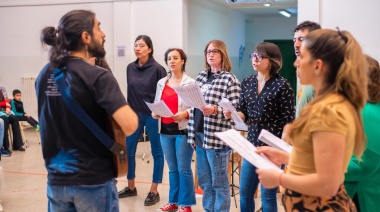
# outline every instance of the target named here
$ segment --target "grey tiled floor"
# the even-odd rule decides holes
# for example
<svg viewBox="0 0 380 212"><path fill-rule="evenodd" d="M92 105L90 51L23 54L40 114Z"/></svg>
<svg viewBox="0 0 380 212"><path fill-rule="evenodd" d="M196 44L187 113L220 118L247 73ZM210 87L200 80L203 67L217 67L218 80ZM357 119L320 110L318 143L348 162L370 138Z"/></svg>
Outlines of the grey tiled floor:
<svg viewBox="0 0 380 212"><path fill-rule="evenodd" d="M11 157L2 157L0 164L2 170L0 173L0 200L5 212L33 211L34 212L47 211L46 184L46 170L43 163L41 147L38 143L36 135L32 129L27 129L25 133L28 140L28 147L25 152L14 151ZM124 198L119 200L120 211L126 212L137 212L144 211L151 212L156 211L161 206L167 203L168 199L168 191L169 187L168 176L168 170L166 164L164 172L163 183L159 186L159 190L161 201L155 205L151 206L144 206L144 199L149 191L153 162L152 158L147 162L150 156L148 146L145 142L138 145L136 160L137 165L136 176L136 186L139 194L135 197ZM231 211L235 212L239 211L239 194L236 196L237 208L235 207L234 198L231 198ZM203 211L201 197L197 197L197 205L193 207L193 211ZM119 177L117 186L119 190L127 185L127 180ZM259 198L255 198L256 204L258 207L260 203ZM146 151L145 160L142 160L142 157ZM234 183L238 184L238 175ZM279 211L284 211L280 205Z"/></svg>

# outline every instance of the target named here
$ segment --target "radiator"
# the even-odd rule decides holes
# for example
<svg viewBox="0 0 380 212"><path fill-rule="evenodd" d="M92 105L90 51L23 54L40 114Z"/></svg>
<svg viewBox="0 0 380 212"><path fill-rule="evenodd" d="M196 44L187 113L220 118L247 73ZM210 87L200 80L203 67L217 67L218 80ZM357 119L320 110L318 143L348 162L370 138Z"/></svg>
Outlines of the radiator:
<svg viewBox="0 0 380 212"><path fill-rule="evenodd" d="M23 86L22 95L22 99L24 107L26 113L30 115L35 119L38 120L37 109L37 101L35 87L35 82L36 78L34 77L23 77L22 80Z"/></svg>

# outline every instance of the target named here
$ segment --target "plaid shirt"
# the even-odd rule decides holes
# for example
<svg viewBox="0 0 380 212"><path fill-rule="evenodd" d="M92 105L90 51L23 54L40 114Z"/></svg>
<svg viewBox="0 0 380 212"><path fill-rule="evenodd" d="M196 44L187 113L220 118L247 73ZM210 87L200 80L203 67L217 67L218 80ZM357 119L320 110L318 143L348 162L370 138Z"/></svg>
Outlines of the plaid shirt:
<svg viewBox="0 0 380 212"><path fill-rule="evenodd" d="M235 108L239 105L239 98L241 89L240 87L240 83L236 77L232 73L224 71L218 71L214 74L214 78L211 84L210 88L205 91L204 96L206 104L210 105L214 105L218 106L218 110L216 115L204 116L204 131L205 137L204 139L203 148L208 149L222 149L228 147L221 140L214 136L214 132L219 132L227 130L233 128L233 123L232 119L225 119L224 117L222 108L217 103L221 101L222 97L226 98L232 103ZM190 118L188 126L188 143L195 143L194 120L194 108L192 108L190 112ZM208 77L208 71L203 71L196 77L196 83L201 87L207 83Z"/></svg>

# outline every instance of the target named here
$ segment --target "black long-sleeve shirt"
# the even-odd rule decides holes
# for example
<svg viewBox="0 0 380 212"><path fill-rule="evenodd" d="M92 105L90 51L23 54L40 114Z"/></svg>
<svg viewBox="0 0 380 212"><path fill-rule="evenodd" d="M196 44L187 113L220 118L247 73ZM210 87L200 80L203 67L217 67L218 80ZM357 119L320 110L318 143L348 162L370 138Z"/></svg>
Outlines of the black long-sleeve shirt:
<svg viewBox="0 0 380 212"><path fill-rule="evenodd" d="M144 102L144 100L148 102L153 103L155 98L157 83L159 80L167 75L166 70L160 64L156 62L152 56L151 56L148 61L141 66L138 63L138 59L134 62L130 63L127 67L126 73L127 77L127 100L132 109L137 113L151 114L151 112L147 105Z"/></svg>
<svg viewBox="0 0 380 212"><path fill-rule="evenodd" d="M238 110L245 115L245 119L248 125L248 140L256 146L262 146L266 144L257 139L262 129L266 129L277 137L281 138L282 131L284 126L289 123L292 122L295 116L294 95L292 88L286 79L278 75L270 78L265 84L260 94L258 94L258 84L257 75L253 75L244 79L241 84L241 89L240 102Z"/></svg>

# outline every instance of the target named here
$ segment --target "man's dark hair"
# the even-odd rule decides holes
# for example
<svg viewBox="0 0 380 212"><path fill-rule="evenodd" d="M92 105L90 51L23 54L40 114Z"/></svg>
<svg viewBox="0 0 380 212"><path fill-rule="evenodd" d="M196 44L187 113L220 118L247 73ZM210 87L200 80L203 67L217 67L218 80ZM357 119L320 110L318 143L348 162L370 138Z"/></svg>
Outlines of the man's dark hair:
<svg viewBox="0 0 380 212"><path fill-rule="evenodd" d="M306 29L310 32L314 30L321 29L321 28L320 24L319 24L315 22L309 21L305 21L299 24L295 27L294 32L296 32L300 30L304 30Z"/></svg>
<svg viewBox="0 0 380 212"><path fill-rule="evenodd" d="M21 94L21 91L17 89L15 89L15 91L14 89L12 93L13 95L14 96L17 94Z"/></svg>
<svg viewBox="0 0 380 212"><path fill-rule="evenodd" d="M57 28L52 26L44 28L41 33L41 43L51 46L50 53L51 69L61 66L64 61L66 56L72 51L76 51L80 50L84 47L81 36L84 31L88 32L92 37L93 33L93 29L95 21L95 13L91 11L85 10L74 10L65 14L61 19Z"/></svg>

